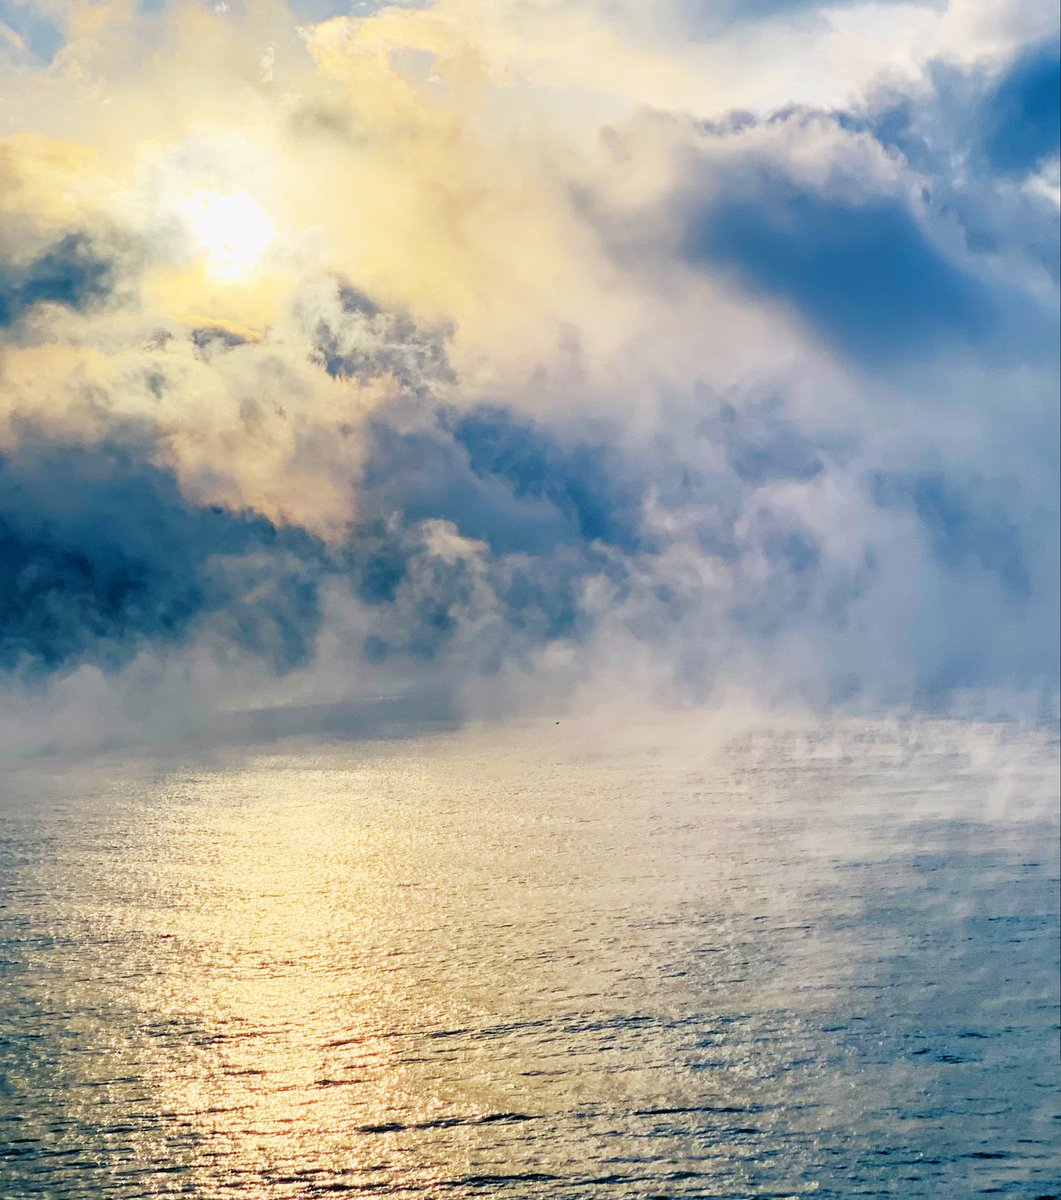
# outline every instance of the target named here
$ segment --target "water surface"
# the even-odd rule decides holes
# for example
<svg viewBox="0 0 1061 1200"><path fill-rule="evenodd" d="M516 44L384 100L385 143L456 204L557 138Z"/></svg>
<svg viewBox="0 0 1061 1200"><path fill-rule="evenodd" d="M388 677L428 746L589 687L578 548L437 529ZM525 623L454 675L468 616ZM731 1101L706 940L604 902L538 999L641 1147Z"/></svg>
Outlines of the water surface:
<svg viewBox="0 0 1061 1200"><path fill-rule="evenodd" d="M321 1195L567 1197L1042 1197L1060 1193L1061 1090L1058 1080L1058 842L1056 742L1041 730L938 722L868 723L755 731L726 739L694 721L604 739L550 724L351 745L306 746L163 764L119 762L5 773L1 833L0 1192L4 1197L296 1197Z"/></svg>

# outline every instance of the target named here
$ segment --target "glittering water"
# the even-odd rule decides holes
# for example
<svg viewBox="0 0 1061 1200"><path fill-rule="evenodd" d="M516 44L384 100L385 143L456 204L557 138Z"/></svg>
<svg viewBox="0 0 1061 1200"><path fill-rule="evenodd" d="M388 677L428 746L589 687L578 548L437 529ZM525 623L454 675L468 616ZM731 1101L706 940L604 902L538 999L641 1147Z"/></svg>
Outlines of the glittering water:
<svg viewBox="0 0 1061 1200"><path fill-rule="evenodd" d="M551 724L495 733L480 731L149 769L129 764L5 775L1 830L0 1193L5 1197L298 1197L331 1194L540 1197L1049 1196L1060 1192L1061 1090L1058 1079L1058 836L1055 744L1041 731L942 723L850 725L749 734L708 747L710 728L691 723L619 737L621 748Z"/></svg>

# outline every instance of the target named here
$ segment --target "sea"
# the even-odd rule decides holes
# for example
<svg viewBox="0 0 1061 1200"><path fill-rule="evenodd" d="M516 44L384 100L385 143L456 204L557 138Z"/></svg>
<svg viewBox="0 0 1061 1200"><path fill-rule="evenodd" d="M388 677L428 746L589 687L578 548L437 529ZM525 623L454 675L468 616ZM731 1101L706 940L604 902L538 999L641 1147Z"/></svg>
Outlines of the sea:
<svg viewBox="0 0 1061 1200"><path fill-rule="evenodd" d="M10 763L0 775L0 1197L92 1200L182 1196L255 1200L328 1196L637 1199L690 1197L1057 1198L1061 1193L1061 1098L1058 751L1057 728L1017 723L901 718L737 722L702 713L648 721L547 721L383 731L369 740L301 738L259 744Z"/></svg>

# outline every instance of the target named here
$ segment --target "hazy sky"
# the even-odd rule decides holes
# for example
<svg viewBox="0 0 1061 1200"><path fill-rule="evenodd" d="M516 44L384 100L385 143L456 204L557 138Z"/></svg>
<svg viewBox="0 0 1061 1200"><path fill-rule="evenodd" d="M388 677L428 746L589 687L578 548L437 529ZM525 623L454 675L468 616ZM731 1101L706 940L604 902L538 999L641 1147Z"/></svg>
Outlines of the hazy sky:
<svg viewBox="0 0 1061 1200"><path fill-rule="evenodd" d="M485 716L638 701L950 709L1003 702L1038 709L1058 693L1059 15L1042 0L853 3L776 0L452 0L403 5L0 2L0 738L29 748L212 728L221 710L411 698L425 711Z"/></svg>

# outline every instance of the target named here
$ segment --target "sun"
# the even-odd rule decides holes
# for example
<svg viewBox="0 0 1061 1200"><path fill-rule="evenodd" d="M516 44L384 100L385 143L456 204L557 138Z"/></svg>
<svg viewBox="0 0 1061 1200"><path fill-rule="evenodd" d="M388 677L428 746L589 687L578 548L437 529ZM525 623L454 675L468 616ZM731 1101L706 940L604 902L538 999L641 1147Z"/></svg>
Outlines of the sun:
<svg viewBox="0 0 1061 1200"><path fill-rule="evenodd" d="M268 214L254 199L242 192L224 194L199 188L188 200L186 214L189 226L205 253L205 270L218 281L237 283L245 281L251 276L274 236L274 225Z"/></svg>

